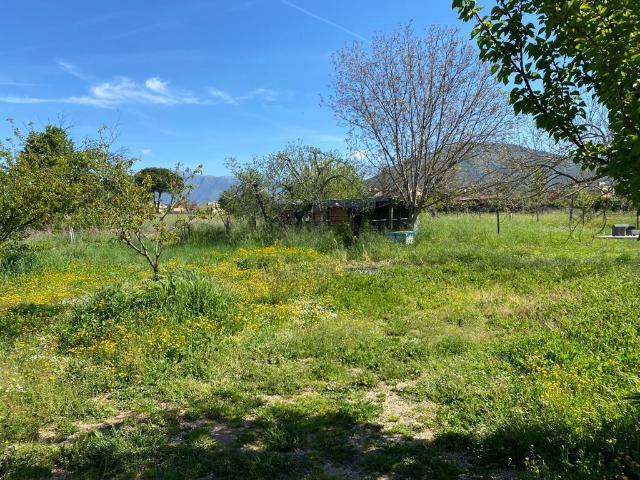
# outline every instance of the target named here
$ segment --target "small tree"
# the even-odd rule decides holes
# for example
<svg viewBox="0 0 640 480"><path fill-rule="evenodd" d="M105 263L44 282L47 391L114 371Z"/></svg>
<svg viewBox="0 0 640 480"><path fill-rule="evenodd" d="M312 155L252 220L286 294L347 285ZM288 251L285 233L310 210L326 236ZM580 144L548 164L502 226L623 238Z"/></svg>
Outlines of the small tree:
<svg viewBox="0 0 640 480"><path fill-rule="evenodd" d="M547 198L547 188L549 183L549 179L544 169L538 167L533 173L530 180L529 195L530 206L535 213L536 221L539 221L541 210L545 207Z"/></svg>
<svg viewBox="0 0 640 480"><path fill-rule="evenodd" d="M185 190L185 186L183 177L177 171L165 168L151 167L140 170L135 176L137 183L141 185L148 181L149 183L148 189L152 192L154 205L158 214L160 212L163 198L167 198L168 203L176 204L172 197L179 195Z"/></svg>
<svg viewBox="0 0 640 480"><path fill-rule="evenodd" d="M208 209L209 217L214 216L218 218L223 224L226 233L228 234L231 232L233 220L233 208L232 204L235 199L231 190L227 189L219 196L217 207L209 207Z"/></svg>
<svg viewBox="0 0 640 480"><path fill-rule="evenodd" d="M354 198L362 195L366 189L360 173L353 162L343 159L337 152L329 151L325 152L318 148L296 144L290 144L283 150L263 158L259 163L260 169L264 174L270 187L273 197L285 203L292 210L297 224L301 225L304 217L310 214L314 206L327 199L343 198Z"/></svg>
<svg viewBox="0 0 640 480"><path fill-rule="evenodd" d="M263 171L260 171L256 160L246 165L239 164L235 158L229 158L226 165L236 178L236 184L222 193L219 204L225 211L238 218L243 218L249 221L251 228L255 228L257 218L261 218L266 225L274 221L275 215L273 198L274 194Z"/></svg>
<svg viewBox="0 0 640 480"><path fill-rule="evenodd" d="M28 162L24 157L15 154L5 147L0 152L0 243L19 238L24 235L28 228L40 226L50 219L55 212L60 190L59 173L50 169L43 170Z"/></svg>
<svg viewBox="0 0 640 480"><path fill-rule="evenodd" d="M240 165L233 159L227 163L238 182L221 196L221 207L237 216L252 219L260 216L265 224L274 224L284 210L292 210L298 225L302 224L302 219L311 212L314 207L324 200L335 198L351 198L361 196L365 190L364 182L357 167L351 161L344 159L335 152L326 152L314 147L295 144L291 144L282 151L255 159L249 165Z"/></svg>
<svg viewBox="0 0 640 480"><path fill-rule="evenodd" d="M177 166L173 172L175 181L171 182L165 210L158 209L157 192L154 188L153 180L150 175L143 176L137 175L124 178L119 186L119 198L112 211L111 222L118 238L144 258L152 269L154 279L158 278L160 267L160 260L166 246L175 243L180 239L180 235L197 216L197 212L175 218L170 215L174 207L187 202L192 188L189 183L190 178L201 171L200 167L194 171L182 170Z"/></svg>

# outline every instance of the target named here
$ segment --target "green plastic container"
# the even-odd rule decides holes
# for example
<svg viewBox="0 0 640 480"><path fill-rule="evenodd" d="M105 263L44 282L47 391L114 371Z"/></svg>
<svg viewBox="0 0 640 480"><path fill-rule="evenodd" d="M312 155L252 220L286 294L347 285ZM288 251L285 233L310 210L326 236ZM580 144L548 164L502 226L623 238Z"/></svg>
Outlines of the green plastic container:
<svg viewBox="0 0 640 480"><path fill-rule="evenodd" d="M399 231L395 232L389 232L386 236L395 242L408 245L414 244L415 238L415 231Z"/></svg>

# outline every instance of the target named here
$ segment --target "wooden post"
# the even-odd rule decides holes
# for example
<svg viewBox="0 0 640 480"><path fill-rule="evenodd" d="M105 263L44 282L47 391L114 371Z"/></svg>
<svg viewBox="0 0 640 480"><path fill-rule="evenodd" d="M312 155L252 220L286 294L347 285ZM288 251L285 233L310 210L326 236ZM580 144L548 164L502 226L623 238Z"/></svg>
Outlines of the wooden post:
<svg viewBox="0 0 640 480"><path fill-rule="evenodd" d="M573 222L574 210L575 195L572 195L571 198L570 202L569 219L569 225L571 226Z"/></svg>
<svg viewBox="0 0 640 480"><path fill-rule="evenodd" d="M74 228L72 225L68 225L66 231L66 235L69 242L73 244L74 242L75 244L75 233Z"/></svg>
<svg viewBox="0 0 640 480"><path fill-rule="evenodd" d="M392 230L393 230L394 226L394 209L393 205L390 205L389 208L389 229Z"/></svg>
<svg viewBox="0 0 640 480"><path fill-rule="evenodd" d="M496 214L497 230L497 234L500 234L500 209L498 208L496 208Z"/></svg>

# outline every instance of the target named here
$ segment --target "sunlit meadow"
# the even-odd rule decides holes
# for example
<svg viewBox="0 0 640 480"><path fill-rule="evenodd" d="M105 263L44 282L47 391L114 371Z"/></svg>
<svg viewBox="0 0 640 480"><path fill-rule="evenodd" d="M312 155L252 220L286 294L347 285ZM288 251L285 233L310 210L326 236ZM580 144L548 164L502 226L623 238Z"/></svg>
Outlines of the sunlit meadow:
<svg viewBox="0 0 640 480"><path fill-rule="evenodd" d="M480 478L608 479L640 478L640 415L626 396L640 389L640 244L594 238L602 226L596 221L569 234L566 214L544 214L539 222L525 214L503 219L502 234L496 235L493 216L463 215L424 219L415 245L394 244L381 235L369 231L354 243L329 230L253 233L239 229L228 235L215 226L200 225L188 240L167 250L161 279L153 282L144 262L106 235L84 234L71 246L60 235L32 238L25 268L4 271L0 286L0 478L262 478L266 479L411 478L447 479ZM634 222L619 215L608 220Z"/></svg>

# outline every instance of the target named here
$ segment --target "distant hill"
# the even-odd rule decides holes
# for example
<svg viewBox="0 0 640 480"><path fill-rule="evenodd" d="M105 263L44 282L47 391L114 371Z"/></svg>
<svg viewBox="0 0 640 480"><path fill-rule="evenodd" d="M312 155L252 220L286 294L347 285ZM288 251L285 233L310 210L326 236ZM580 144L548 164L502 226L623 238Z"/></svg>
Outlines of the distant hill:
<svg viewBox="0 0 640 480"><path fill-rule="evenodd" d="M538 162L547 163L549 158L559 160L561 158L551 154L516 145L504 143L496 144L480 144L471 151L468 158L462 161L459 166L457 176L458 182L464 185L473 185L481 181L488 172L514 168L513 161L534 164ZM374 190L384 190L386 185L390 185L384 174L380 174L366 180L367 186ZM571 175L577 178L581 176L580 166L566 160L557 166L557 170ZM567 181L559 178L558 182Z"/></svg>
<svg viewBox="0 0 640 480"><path fill-rule="evenodd" d="M222 176L200 175L195 177L194 177L190 183L194 186L190 196L190 200L199 204L210 202L218 200L222 192L231 186L235 184L236 180L233 176Z"/></svg>
<svg viewBox="0 0 640 480"><path fill-rule="evenodd" d="M484 144L473 150L472 158L460 164L459 179L463 183L472 184L479 180L482 176L481 170L486 167L497 168L507 156L513 159L534 159L550 155L548 153L537 151L511 144ZM194 187L190 197L191 201L201 204L218 200L222 192L235 184L237 180L232 176L198 175L190 182ZM561 169L575 177L580 177L580 167L568 161ZM372 189L380 189L380 176L375 176L364 181Z"/></svg>

